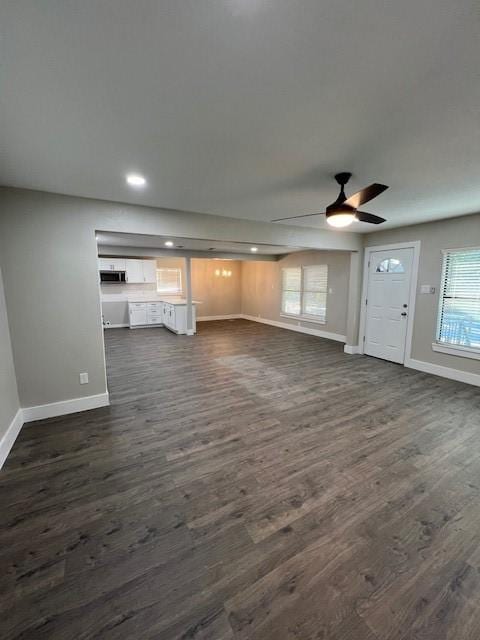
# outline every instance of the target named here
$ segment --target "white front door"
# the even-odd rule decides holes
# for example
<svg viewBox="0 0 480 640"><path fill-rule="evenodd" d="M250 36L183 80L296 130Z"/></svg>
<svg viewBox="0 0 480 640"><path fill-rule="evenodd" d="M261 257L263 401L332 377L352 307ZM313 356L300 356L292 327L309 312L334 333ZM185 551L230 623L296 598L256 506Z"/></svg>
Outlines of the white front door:
<svg viewBox="0 0 480 640"><path fill-rule="evenodd" d="M366 319L364 353L373 356L398 363L403 363L405 358L405 348L409 309L408 308L414 250L413 247L395 250L375 251L370 254L366 307Z"/></svg>

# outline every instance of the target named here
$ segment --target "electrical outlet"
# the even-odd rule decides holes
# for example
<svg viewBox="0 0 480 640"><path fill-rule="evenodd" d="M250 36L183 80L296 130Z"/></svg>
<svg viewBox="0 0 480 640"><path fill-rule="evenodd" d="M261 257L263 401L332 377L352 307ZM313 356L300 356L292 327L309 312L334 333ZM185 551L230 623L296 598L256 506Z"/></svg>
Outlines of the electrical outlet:
<svg viewBox="0 0 480 640"><path fill-rule="evenodd" d="M82 374L81 372L79 376L80 380L80 384L88 384L89 381L88 376L88 372L83 372Z"/></svg>

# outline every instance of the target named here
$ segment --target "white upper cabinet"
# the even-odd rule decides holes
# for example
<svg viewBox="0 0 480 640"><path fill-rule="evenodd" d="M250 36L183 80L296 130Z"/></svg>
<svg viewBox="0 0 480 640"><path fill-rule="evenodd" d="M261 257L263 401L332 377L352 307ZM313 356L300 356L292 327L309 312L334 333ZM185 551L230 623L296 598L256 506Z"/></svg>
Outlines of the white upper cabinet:
<svg viewBox="0 0 480 640"><path fill-rule="evenodd" d="M98 265L99 271L125 271L126 267L126 260L123 258L99 258Z"/></svg>
<svg viewBox="0 0 480 640"><path fill-rule="evenodd" d="M143 260L133 259L126 259L126 282L130 284L139 283L145 283L144 277L143 268Z"/></svg>
<svg viewBox="0 0 480 640"><path fill-rule="evenodd" d="M126 282L130 284L150 283L155 285L156 281L156 260L151 260L116 258L105 258L103 257L98 259L98 265L99 271L126 271Z"/></svg>
<svg viewBox="0 0 480 640"><path fill-rule="evenodd" d="M156 283L156 260L143 260L143 274L145 283Z"/></svg>

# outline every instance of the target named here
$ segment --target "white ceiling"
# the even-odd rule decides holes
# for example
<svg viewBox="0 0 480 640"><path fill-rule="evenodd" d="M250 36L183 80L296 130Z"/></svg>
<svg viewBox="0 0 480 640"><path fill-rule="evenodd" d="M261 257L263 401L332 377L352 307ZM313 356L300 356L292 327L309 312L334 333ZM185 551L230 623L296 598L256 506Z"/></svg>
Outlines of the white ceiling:
<svg viewBox="0 0 480 640"><path fill-rule="evenodd" d="M0 183L10 185L105 199L265 221L275 218L321 210L338 195L332 175L341 169L354 172L347 194L377 180L391 188L364 209L389 219L383 228L480 211L480 141L479 8L475 0L299 0L134 0L26 0L2 3L0 10L1 39L0 58L1 132ZM130 170L145 174L149 184L142 192L126 187L123 176ZM354 230L371 231L378 228L358 222ZM302 224L322 226L323 218L313 218Z"/></svg>
<svg viewBox="0 0 480 640"><path fill-rule="evenodd" d="M259 244L254 245L238 242L215 241L206 239L195 239L166 236L152 236L141 234L135 234L112 232L99 232L96 235L98 247L114 247L154 249L166 250L174 252L180 251L191 252L207 252L212 255L223 254L245 254L254 256L269 255L280 255L300 251L301 247ZM175 245L170 248L165 246L165 241L172 241ZM256 252L251 251L252 246L257 248Z"/></svg>

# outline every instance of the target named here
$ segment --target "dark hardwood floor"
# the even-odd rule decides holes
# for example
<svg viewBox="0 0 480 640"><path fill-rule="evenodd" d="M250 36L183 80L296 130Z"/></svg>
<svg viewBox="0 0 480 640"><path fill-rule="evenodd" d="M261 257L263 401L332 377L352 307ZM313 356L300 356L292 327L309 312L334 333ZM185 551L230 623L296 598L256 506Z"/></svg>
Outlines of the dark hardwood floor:
<svg viewBox="0 0 480 640"><path fill-rule="evenodd" d="M107 331L106 342L111 407L25 426L0 476L0 637L4 640L20 639L225 640L478 640L480 636L480 390L367 357L344 355L341 344L245 321L200 322L197 337L176 336L162 329Z"/></svg>

